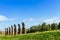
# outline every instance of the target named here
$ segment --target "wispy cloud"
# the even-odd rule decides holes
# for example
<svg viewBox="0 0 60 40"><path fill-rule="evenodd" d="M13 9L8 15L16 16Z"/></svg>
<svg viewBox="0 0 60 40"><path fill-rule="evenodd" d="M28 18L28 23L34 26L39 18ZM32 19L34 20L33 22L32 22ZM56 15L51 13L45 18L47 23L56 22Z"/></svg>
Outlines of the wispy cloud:
<svg viewBox="0 0 60 40"><path fill-rule="evenodd" d="M28 21L32 21L31 22L36 20L32 19L34 18L29 18Z"/></svg>
<svg viewBox="0 0 60 40"><path fill-rule="evenodd" d="M52 17L54 18L45 19L44 22L48 24L55 23L56 23L60 22L60 18L56 17Z"/></svg>
<svg viewBox="0 0 60 40"><path fill-rule="evenodd" d="M56 17L53 17L51 18L44 19L40 18L36 18L38 19L31 18L23 20L25 22L39 22L37 23L41 22L44 23L44 22L48 24L55 23L56 23L60 22L60 18Z"/></svg>
<svg viewBox="0 0 60 40"><path fill-rule="evenodd" d="M6 16L0 15L0 22L12 20L15 20L15 18L7 18Z"/></svg>
<svg viewBox="0 0 60 40"><path fill-rule="evenodd" d="M25 19L22 21L27 22L25 21L32 22L39 22L43 21L39 18L35 19L36 18L28 18L30 19Z"/></svg>
<svg viewBox="0 0 60 40"><path fill-rule="evenodd" d="M6 16L0 15L0 21L5 21L9 19L5 17Z"/></svg>

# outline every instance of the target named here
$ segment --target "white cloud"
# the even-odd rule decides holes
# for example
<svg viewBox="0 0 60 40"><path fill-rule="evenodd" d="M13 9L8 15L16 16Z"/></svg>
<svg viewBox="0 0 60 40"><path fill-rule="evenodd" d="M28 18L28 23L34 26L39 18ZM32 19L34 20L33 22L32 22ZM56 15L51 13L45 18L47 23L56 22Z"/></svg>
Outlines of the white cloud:
<svg viewBox="0 0 60 40"><path fill-rule="evenodd" d="M36 18L38 19L31 18L23 20L25 22L35 22L40 23L44 23L44 22L48 24L55 23L56 23L60 22L60 18L56 17L54 17L45 19L40 18Z"/></svg>
<svg viewBox="0 0 60 40"><path fill-rule="evenodd" d="M39 18L34 19L36 18L28 18L30 19L25 19L21 21L28 22L40 22L43 21Z"/></svg>
<svg viewBox="0 0 60 40"><path fill-rule="evenodd" d="M32 19L34 18L29 18L28 21L32 21L31 22L36 20Z"/></svg>
<svg viewBox="0 0 60 40"><path fill-rule="evenodd" d="M28 18L30 19L24 19L21 21L26 22L27 21L32 22L33 20L33 18Z"/></svg>
<svg viewBox="0 0 60 40"><path fill-rule="evenodd" d="M0 16L0 21L4 21L8 20L5 16L1 15Z"/></svg>
<svg viewBox="0 0 60 40"><path fill-rule="evenodd" d="M55 23L56 23L60 22L60 19L56 17L48 19L44 19L44 22L48 24Z"/></svg>
<svg viewBox="0 0 60 40"><path fill-rule="evenodd" d="M0 22L12 20L14 20L14 18L7 18L6 16L0 15Z"/></svg>
<svg viewBox="0 0 60 40"><path fill-rule="evenodd" d="M43 20L39 18L33 19L35 18L31 18L27 21L34 22L41 22Z"/></svg>

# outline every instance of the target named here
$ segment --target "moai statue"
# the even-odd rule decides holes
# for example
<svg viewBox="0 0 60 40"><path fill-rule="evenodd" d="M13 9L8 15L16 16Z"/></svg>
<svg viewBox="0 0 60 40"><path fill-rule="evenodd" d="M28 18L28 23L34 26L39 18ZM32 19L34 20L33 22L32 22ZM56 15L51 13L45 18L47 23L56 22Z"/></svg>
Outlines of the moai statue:
<svg viewBox="0 0 60 40"><path fill-rule="evenodd" d="M9 28L9 36L10 34L10 26Z"/></svg>
<svg viewBox="0 0 60 40"><path fill-rule="evenodd" d="M6 34L6 27L5 29L5 36Z"/></svg>
<svg viewBox="0 0 60 40"><path fill-rule="evenodd" d="M20 24L18 24L18 34L22 33L21 32Z"/></svg>
<svg viewBox="0 0 60 40"><path fill-rule="evenodd" d="M8 28L6 29L7 33L6 33L8 36Z"/></svg>
<svg viewBox="0 0 60 40"><path fill-rule="evenodd" d="M13 26L11 24L11 35L13 35Z"/></svg>
<svg viewBox="0 0 60 40"><path fill-rule="evenodd" d="M14 35L16 35L16 25L14 23Z"/></svg>
<svg viewBox="0 0 60 40"><path fill-rule="evenodd" d="M22 22L22 34L25 34L26 33L25 26L24 22Z"/></svg>

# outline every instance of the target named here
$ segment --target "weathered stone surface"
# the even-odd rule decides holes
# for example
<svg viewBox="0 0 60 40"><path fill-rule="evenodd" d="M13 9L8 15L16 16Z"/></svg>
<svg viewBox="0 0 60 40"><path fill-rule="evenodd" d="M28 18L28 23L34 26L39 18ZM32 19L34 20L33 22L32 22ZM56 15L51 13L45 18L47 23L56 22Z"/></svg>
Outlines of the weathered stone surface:
<svg viewBox="0 0 60 40"><path fill-rule="evenodd" d="M14 23L14 35L16 35L16 25Z"/></svg>
<svg viewBox="0 0 60 40"><path fill-rule="evenodd" d="M25 26L24 22L22 22L22 34L25 34L26 33Z"/></svg>

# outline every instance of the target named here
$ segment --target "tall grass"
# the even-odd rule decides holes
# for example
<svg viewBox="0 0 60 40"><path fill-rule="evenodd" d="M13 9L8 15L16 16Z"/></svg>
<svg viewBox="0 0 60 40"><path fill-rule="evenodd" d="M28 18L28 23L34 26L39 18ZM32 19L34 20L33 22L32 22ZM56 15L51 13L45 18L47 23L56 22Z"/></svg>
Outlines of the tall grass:
<svg viewBox="0 0 60 40"><path fill-rule="evenodd" d="M40 32L27 34L22 34L13 36L9 35L11 36L0 36L0 40L60 40L60 31L58 30L54 31L52 31Z"/></svg>

